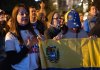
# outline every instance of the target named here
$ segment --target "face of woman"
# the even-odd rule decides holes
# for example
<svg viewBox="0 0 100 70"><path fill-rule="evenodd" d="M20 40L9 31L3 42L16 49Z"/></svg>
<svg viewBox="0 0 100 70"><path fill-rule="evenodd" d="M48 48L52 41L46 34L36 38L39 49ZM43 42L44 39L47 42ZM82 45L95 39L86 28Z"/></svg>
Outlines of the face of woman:
<svg viewBox="0 0 100 70"><path fill-rule="evenodd" d="M83 23L83 14L81 13L79 13L81 23L82 21Z"/></svg>
<svg viewBox="0 0 100 70"><path fill-rule="evenodd" d="M95 16L97 12L95 5L94 7L93 5L90 9L90 11L91 15Z"/></svg>
<svg viewBox="0 0 100 70"><path fill-rule="evenodd" d="M55 13L53 17L53 24L55 27L60 24L59 14L57 13Z"/></svg>
<svg viewBox="0 0 100 70"><path fill-rule="evenodd" d="M23 25L23 26L27 24L28 24L29 20L29 16L28 13L26 9L22 7L20 7L17 15L17 23L18 21L19 25Z"/></svg>

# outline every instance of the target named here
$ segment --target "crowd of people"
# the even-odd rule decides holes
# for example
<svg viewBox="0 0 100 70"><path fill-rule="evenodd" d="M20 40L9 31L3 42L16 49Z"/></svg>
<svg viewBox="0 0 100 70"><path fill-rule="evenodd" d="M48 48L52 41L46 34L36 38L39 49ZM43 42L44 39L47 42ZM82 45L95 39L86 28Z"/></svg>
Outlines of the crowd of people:
<svg viewBox="0 0 100 70"><path fill-rule="evenodd" d="M40 60L41 60L39 56L39 48L38 44L41 39L43 41L49 39L58 40L66 38L88 38L92 36L93 37L100 37L99 30L99 24L97 21L97 10L95 6L95 5L92 4L89 9L88 15L86 20L83 20L84 14L85 13L79 12L78 12L74 9L69 10L66 16L63 15L65 14L60 14L60 13L56 11L52 11L47 17L46 11L44 7L45 7L45 5L42 1L40 4L41 9L39 10L38 10L33 6L26 7L24 4L19 4L14 7L12 11L12 15L10 15L6 14L6 12L0 9L0 62L4 61L5 59L5 62L1 64L0 65L1 69L3 66L3 70L41 70L41 65ZM67 17L67 21L65 21L65 17ZM6 64L6 68L5 66ZM7 64L8 63L10 64Z"/></svg>

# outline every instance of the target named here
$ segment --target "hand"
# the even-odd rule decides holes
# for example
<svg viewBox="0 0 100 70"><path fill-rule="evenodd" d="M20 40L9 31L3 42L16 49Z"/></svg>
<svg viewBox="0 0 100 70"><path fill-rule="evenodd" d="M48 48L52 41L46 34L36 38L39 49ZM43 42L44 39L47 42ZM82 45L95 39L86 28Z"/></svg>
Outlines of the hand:
<svg viewBox="0 0 100 70"><path fill-rule="evenodd" d="M61 34L59 34L52 39L57 40L58 40L62 39L63 35Z"/></svg>
<svg viewBox="0 0 100 70"><path fill-rule="evenodd" d="M29 50L29 52L32 52L34 50L32 48L34 44L38 44L38 40L37 37L32 37L31 39L29 36L26 42L26 46Z"/></svg>
<svg viewBox="0 0 100 70"><path fill-rule="evenodd" d="M45 39L44 35L38 35L37 39L40 40L44 41Z"/></svg>
<svg viewBox="0 0 100 70"><path fill-rule="evenodd" d="M33 44L38 44L39 41L38 41L37 37L32 37L32 40Z"/></svg>
<svg viewBox="0 0 100 70"><path fill-rule="evenodd" d="M26 44L27 48L31 49L34 44L32 40L31 40L29 36L26 42Z"/></svg>
<svg viewBox="0 0 100 70"><path fill-rule="evenodd" d="M93 36L89 36L89 38L93 38L93 39L97 38L97 35L91 35Z"/></svg>

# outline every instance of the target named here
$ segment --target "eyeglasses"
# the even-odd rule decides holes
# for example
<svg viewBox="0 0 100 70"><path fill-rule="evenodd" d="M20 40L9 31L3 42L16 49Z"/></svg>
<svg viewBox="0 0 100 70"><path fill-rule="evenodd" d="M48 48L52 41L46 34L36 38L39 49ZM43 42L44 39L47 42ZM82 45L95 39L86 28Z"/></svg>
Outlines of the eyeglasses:
<svg viewBox="0 0 100 70"><path fill-rule="evenodd" d="M28 12L19 12L18 14L23 16L25 13L28 17Z"/></svg>
<svg viewBox="0 0 100 70"><path fill-rule="evenodd" d="M57 20L61 18L52 18Z"/></svg>
<svg viewBox="0 0 100 70"><path fill-rule="evenodd" d="M59 18L60 20L64 20L64 18Z"/></svg>

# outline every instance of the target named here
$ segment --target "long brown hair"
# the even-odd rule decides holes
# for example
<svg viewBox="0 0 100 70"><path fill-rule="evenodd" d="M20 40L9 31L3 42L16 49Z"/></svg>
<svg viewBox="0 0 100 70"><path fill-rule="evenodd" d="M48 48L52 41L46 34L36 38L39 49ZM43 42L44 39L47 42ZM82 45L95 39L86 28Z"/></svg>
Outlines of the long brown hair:
<svg viewBox="0 0 100 70"><path fill-rule="evenodd" d="M52 11L54 12L51 12L48 16L47 28L49 28L52 23L53 25L53 15L54 17L55 13L59 13L56 11Z"/></svg>
<svg viewBox="0 0 100 70"><path fill-rule="evenodd" d="M29 13L28 8L23 4L19 4L15 6L12 12L12 21L10 29L10 31L14 33L16 37L17 37L20 44L24 44L23 40L21 36L19 26L18 27L19 23L17 21L17 15L20 8L22 7L26 9L28 13ZM34 36L35 34L34 30L30 23L29 22L28 25L29 23L28 27L27 31L28 29ZM28 14L28 15L29 15L30 14Z"/></svg>

